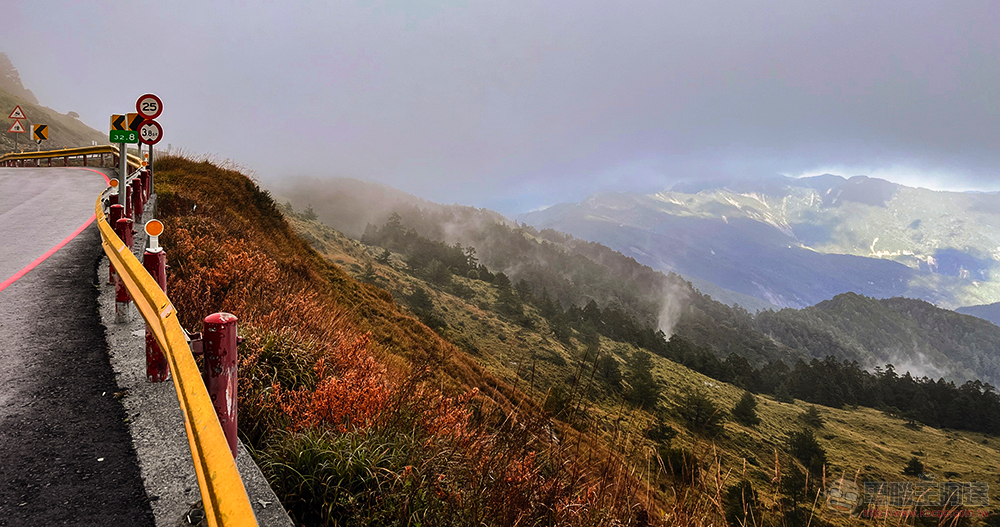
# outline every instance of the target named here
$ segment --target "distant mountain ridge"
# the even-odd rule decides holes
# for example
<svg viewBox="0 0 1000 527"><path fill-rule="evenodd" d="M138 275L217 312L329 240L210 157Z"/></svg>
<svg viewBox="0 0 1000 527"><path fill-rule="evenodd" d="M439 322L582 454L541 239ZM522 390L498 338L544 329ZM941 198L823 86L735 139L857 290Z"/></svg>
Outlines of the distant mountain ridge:
<svg viewBox="0 0 1000 527"><path fill-rule="evenodd" d="M996 325L1000 326L1000 302L991 304L960 307L954 310L959 313L974 316L990 322Z"/></svg>
<svg viewBox="0 0 1000 527"><path fill-rule="evenodd" d="M18 72L5 54L0 53L0 109L2 122L6 124L0 137L0 155L14 150L16 145L18 150L33 150L39 147L29 137L31 124L49 124L49 139L40 145L42 149L57 149L71 147L89 146L95 142L102 144L108 144L108 136L88 126L80 120L74 112L61 113L41 105L33 93L23 86ZM16 134L5 132L14 122L6 118L19 105L27 118L20 121L28 133Z"/></svg>
<svg viewBox="0 0 1000 527"><path fill-rule="evenodd" d="M704 295L706 291L674 274L657 272L640 261L595 242L590 242L550 229L541 230L506 220L497 213L471 207L430 203L384 186L353 180L313 180L298 187L294 206L300 211L307 205L301 199L312 199L317 219L343 231L357 228L358 221L345 212L363 205L372 224L364 231L373 231L387 223L394 212L399 223L434 241L474 250L475 257L495 272L507 272L512 283L525 279L535 295L546 294L568 308L571 304L581 308L593 300L600 309L619 308L642 324L650 324L722 359L735 353L757 368L779 359L791 368L800 360L827 359L854 361L868 370L892 363L899 372L958 381L977 379L1000 384L1000 327L917 300L898 297L880 300L871 295L840 293L804 309L771 310L764 304L758 313L728 306ZM911 274L919 272L897 262L847 255L831 255L837 259L903 269Z"/></svg>
<svg viewBox="0 0 1000 527"><path fill-rule="evenodd" d="M991 303L1000 299L1000 260L1000 196L996 193L959 193L913 188L866 176L844 177L828 174L805 178L774 177L679 183L668 191L653 194L609 193L596 195L578 203L567 203L521 215L518 219L539 228L552 228L611 247L657 269L709 281L723 288L759 298L779 306L801 308L849 291L880 298L899 296L920 298L944 307Z"/></svg>

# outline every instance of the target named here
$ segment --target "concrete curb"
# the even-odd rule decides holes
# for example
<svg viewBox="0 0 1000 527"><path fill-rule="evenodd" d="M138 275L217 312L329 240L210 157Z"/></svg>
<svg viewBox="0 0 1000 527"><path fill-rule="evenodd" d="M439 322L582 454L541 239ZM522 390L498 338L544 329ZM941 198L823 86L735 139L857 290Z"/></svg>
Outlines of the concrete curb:
<svg viewBox="0 0 1000 527"><path fill-rule="evenodd" d="M145 487L158 527L176 527L197 524L202 515L197 514L201 499L184 425L173 382L148 383L145 378L145 324L137 312L133 312L132 321L123 325L115 322L114 285L106 285L108 274L108 260L104 256L97 272L100 285L99 310L105 327L110 359L119 389L115 396L122 399ZM240 442L236 462L258 522L259 526L295 527L258 467ZM133 254L145 247L146 235L136 235ZM143 220L148 222L155 207L155 195L147 206Z"/></svg>

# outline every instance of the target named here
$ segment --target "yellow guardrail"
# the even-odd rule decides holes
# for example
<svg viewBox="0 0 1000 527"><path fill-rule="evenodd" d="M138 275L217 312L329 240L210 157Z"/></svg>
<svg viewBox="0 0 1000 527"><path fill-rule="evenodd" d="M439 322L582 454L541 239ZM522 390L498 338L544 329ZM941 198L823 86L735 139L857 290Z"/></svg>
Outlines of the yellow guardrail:
<svg viewBox="0 0 1000 527"><path fill-rule="evenodd" d="M138 310L149 326L169 363L175 388L183 415L191 452L208 524L213 527L237 527L258 525L254 513L225 436L173 305L158 285L111 227L104 212L102 194L96 201L95 212L104 251L128 290ZM0 157L0 165L5 161L104 154L119 155L119 148L114 146L93 146L35 152L10 153ZM127 153L127 165L133 170L141 167L141 160L136 156Z"/></svg>
<svg viewBox="0 0 1000 527"><path fill-rule="evenodd" d="M0 166L9 161L16 161L20 160L86 156L104 154L119 155L119 147L108 145L70 148L32 152L14 152L5 154L0 157ZM134 170L140 167L141 163L141 159L135 155L127 154L127 158L130 169Z"/></svg>
<svg viewBox="0 0 1000 527"><path fill-rule="evenodd" d="M210 526L256 526L256 520L244 486L215 411L172 304L163 291L112 229L105 216L101 196L96 203L97 224L102 237L104 250L116 271L125 284L138 310L150 328L168 360L184 420L207 519Z"/></svg>

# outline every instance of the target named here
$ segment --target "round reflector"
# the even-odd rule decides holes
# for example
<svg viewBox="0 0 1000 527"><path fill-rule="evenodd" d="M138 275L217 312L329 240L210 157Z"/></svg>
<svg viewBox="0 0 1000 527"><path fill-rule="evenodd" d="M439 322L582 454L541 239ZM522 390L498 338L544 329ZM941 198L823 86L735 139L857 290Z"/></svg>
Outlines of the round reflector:
<svg viewBox="0 0 1000 527"><path fill-rule="evenodd" d="M153 219L145 223L145 232L150 236L158 236L162 234L163 230L163 224L159 220Z"/></svg>

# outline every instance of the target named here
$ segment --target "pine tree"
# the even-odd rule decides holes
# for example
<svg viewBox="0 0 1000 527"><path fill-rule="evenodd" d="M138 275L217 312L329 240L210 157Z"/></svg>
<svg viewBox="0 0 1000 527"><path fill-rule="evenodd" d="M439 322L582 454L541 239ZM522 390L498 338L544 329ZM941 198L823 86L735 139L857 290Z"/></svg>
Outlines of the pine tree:
<svg viewBox="0 0 1000 527"><path fill-rule="evenodd" d="M310 204L309 204L302 214L303 218L310 221L315 221L318 217L318 216Z"/></svg>
<svg viewBox="0 0 1000 527"><path fill-rule="evenodd" d="M760 420L756 412L757 403L755 398L750 392L746 391L734 407L731 412L733 419L738 422L747 426L755 426L759 424Z"/></svg>
<svg viewBox="0 0 1000 527"><path fill-rule="evenodd" d="M630 367L630 375L629 380L632 389L629 398L634 404L646 409L652 408L656 403L660 394L660 386L656 381L652 374L652 363L651 356L647 353L643 351L638 351L633 355Z"/></svg>
<svg viewBox="0 0 1000 527"><path fill-rule="evenodd" d="M725 411L720 408L704 393L696 390L687 394L680 403L679 413L689 429L693 432L707 436L715 436L722 432L725 415Z"/></svg>

